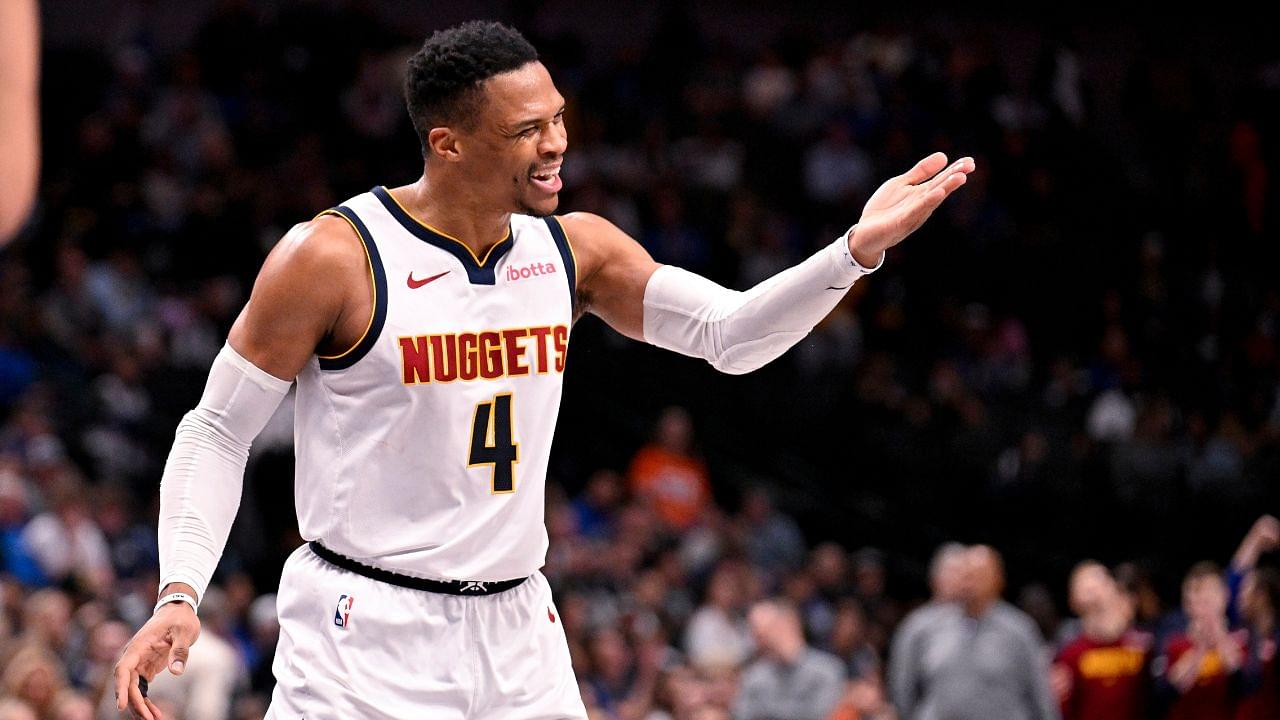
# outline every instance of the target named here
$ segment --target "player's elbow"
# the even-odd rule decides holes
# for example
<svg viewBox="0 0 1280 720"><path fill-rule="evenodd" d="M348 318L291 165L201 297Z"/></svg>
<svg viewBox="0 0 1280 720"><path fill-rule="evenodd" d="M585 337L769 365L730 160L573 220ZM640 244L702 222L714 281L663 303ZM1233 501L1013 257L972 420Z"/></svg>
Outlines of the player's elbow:
<svg viewBox="0 0 1280 720"><path fill-rule="evenodd" d="M774 332L762 338L729 345L716 357L709 362L718 371L732 375L740 375L755 371L779 357L809 333L806 332Z"/></svg>
<svg viewBox="0 0 1280 720"><path fill-rule="evenodd" d="M716 360L710 362L711 366L723 373L731 375L741 375L749 373L768 363L753 364L733 363Z"/></svg>
<svg viewBox="0 0 1280 720"><path fill-rule="evenodd" d="M246 456L252 439L242 439L231 432L221 420L216 412L203 406L198 406L184 415L175 432L175 444L185 441L194 447L213 451L226 456L234 457L242 455Z"/></svg>

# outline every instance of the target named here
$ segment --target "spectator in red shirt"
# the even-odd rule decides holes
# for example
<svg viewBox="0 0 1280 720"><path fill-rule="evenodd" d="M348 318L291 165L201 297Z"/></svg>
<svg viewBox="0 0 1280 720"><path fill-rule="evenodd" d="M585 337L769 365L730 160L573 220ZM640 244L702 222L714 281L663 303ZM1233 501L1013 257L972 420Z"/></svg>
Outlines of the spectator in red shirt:
<svg viewBox="0 0 1280 720"><path fill-rule="evenodd" d="M692 456L692 422L687 412L681 408L671 407L664 411L658 422L655 441L639 450L633 458L628 472L630 487L634 496L648 503L662 520L675 530L682 531L694 525L708 508L712 500L707 468L702 461Z"/></svg>
<svg viewBox="0 0 1280 720"><path fill-rule="evenodd" d="M1147 670L1152 644L1151 635L1133 628L1134 606L1109 571L1097 561L1085 561L1076 566L1070 581L1070 605L1081 621L1081 634L1062 648L1055 659L1051 674L1052 682L1060 703L1064 720L1138 720L1145 717L1145 702L1148 689Z"/></svg>
<svg viewBox="0 0 1280 720"><path fill-rule="evenodd" d="M1226 617L1228 590L1220 569L1212 563L1202 562L1192 567L1183 582L1183 608L1187 618L1187 629L1172 634L1164 643L1161 654L1154 663L1158 692L1167 703L1166 720L1233 720L1241 691L1248 681L1244 667L1248 656L1248 631L1229 631Z"/></svg>

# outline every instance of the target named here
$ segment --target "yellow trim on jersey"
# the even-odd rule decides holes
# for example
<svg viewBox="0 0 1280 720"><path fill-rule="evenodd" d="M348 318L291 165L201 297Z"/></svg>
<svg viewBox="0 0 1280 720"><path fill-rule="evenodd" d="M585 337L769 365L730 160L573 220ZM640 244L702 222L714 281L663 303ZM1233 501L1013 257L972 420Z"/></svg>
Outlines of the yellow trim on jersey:
<svg viewBox="0 0 1280 720"><path fill-rule="evenodd" d="M510 237L511 229L509 225L506 233L500 241L491 246L486 253L484 259L480 259L475 253L470 246L457 238L434 227L424 222L409 212L401 202L387 189L387 194L404 213L408 217L425 229L450 240L464 247L479 267L484 267L495 248Z"/></svg>
<svg viewBox="0 0 1280 720"><path fill-rule="evenodd" d="M352 221L344 215L334 210L327 210L318 214L313 220L325 215L331 215L341 218L352 228L360 242L366 256L371 284L372 304L369 321L363 333L349 349L337 355L317 355L318 358L326 360L335 360L343 358L357 349L367 336L374 323L377 309L377 283L374 272L373 263L367 244L366 239L362 237L358 229Z"/></svg>

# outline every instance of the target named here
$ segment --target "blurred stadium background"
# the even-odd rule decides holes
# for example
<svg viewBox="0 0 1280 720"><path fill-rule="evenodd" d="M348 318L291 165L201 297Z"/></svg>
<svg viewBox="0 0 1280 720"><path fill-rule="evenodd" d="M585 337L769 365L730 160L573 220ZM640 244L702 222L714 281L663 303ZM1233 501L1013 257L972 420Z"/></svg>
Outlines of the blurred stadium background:
<svg viewBox="0 0 1280 720"><path fill-rule="evenodd" d="M19 239L0 256L0 718L114 718L104 683L120 647L151 611L157 579L155 526L158 478L178 419L190 407L267 250L291 225L373 185L412 182L422 168L399 88L402 63L431 30L478 16L508 21L531 38L570 104L561 209L600 212L640 239L655 256L741 289L797 261L853 223L873 188L934 149L977 158L978 173L805 341L766 369L741 378L622 338L591 317L575 326L547 502L549 566L585 695L599 718L748 718L743 677L764 639L745 620L754 600L785 596L800 608L809 645L837 656L849 683L824 717L893 717L885 676L891 640L903 615L928 597L929 557L947 541L992 545L1006 561L1006 597L1036 621L1046 664L1070 637L1067 576L1086 557L1117 566L1157 644L1177 630L1182 574L1201 559L1225 565L1259 516L1276 509L1280 468L1280 286L1274 274L1280 254L1280 55L1275 24L1111 9L1105 18L952 9L850 8L844 3L699 2L465 3L63 0L43 3L43 176L37 209ZM242 505L184 684L156 682L171 718L260 718L272 685L274 592L283 560L300 542L293 517L291 419L283 412L254 447ZM1263 552L1274 545L1265 527L1249 537Z"/></svg>

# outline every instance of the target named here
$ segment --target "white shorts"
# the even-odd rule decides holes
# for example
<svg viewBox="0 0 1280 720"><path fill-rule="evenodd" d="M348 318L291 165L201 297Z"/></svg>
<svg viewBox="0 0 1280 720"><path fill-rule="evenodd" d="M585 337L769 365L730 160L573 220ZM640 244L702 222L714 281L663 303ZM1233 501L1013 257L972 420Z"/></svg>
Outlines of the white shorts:
<svg viewBox="0 0 1280 720"><path fill-rule="evenodd" d="M586 714L573 671L565 635L546 580L539 571L515 588L488 596L461 596L413 590L374 580L329 564L303 545L288 558L282 574L278 599L281 633L272 669L277 681L266 720L545 720L586 719Z"/></svg>

